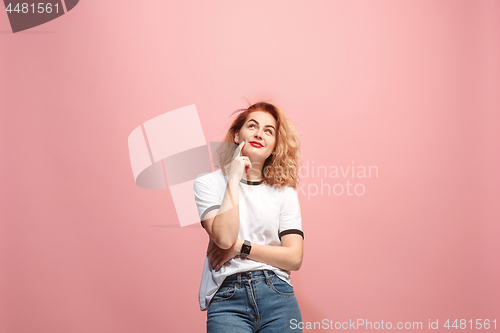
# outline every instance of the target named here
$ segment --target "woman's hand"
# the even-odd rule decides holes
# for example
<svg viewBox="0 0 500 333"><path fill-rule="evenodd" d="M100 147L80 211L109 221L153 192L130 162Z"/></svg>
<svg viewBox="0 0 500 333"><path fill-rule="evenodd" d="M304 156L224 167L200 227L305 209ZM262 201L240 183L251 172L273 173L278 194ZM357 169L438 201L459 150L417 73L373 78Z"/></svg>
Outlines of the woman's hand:
<svg viewBox="0 0 500 333"><path fill-rule="evenodd" d="M250 159L246 156L242 156L242 150L246 143L244 140L236 149L231 163L230 164L229 177L233 177L239 181L243 176L243 172L247 173L251 170L252 166Z"/></svg>
<svg viewBox="0 0 500 333"><path fill-rule="evenodd" d="M236 258L240 254L241 248L241 240L239 239L233 246L228 249L224 250L219 247L210 239L209 245L207 251L208 259L210 264L210 268L218 271L224 264L228 263L231 259Z"/></svg>

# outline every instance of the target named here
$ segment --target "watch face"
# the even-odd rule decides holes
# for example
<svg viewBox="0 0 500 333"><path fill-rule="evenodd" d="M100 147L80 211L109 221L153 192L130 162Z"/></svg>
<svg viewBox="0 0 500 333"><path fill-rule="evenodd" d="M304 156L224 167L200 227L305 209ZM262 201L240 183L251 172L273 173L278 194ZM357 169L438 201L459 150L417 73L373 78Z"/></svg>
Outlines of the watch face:
<svg viewBox="0 0 500 333"><path fill-rule="evenodd" d="M249 246L245 244L243 244L242 247L242 253L249 254L250 250L250 246Z"/></svg>

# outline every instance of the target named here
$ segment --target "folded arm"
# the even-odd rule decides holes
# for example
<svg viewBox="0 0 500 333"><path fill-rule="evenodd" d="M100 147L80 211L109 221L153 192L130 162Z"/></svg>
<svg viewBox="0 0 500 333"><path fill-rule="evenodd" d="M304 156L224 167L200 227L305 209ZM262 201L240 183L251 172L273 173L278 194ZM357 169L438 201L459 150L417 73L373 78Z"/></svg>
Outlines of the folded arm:
<svg viewBox="0 0 500 333"><path fill-rule="evenodd" d="M264 245L251 243L251 250L246 260L252 260L264 263L289 271L294 271L299 270L302 263L303 255L303 239L301 235L297 234L289 234L281 236L281 246ZM240 255L242 245L245 240L237 239L235 243L228 249L222 249L212 242L209 245L207 252L211 266L217 270L228 261Z"/></svg>

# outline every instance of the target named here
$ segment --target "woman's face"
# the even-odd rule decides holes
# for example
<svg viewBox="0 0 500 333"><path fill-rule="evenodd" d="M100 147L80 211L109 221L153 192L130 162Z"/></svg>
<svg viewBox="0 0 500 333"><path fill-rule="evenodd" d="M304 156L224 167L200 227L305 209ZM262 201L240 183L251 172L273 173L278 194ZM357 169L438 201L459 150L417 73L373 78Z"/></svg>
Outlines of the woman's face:
<svg viewBox="0 0 500 333"><path fill-rule="evenodd" d="M276 144L276 135L277 123L274 117L270 113L262 111L253 111L248 115L246 120L240 131L235 133L235 142L239 144L244 140L245 141L245 145L242 151L242 155L249 156L253 160L263 162L270 156L274 149Z"/></svg>

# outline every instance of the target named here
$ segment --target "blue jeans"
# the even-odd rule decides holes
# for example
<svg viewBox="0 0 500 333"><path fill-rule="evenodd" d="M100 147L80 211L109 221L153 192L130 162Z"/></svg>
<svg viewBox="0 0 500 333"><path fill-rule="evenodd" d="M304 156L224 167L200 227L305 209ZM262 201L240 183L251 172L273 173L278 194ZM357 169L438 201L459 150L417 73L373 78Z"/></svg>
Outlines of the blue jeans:
<svg viewBox="0 0 500 333"><path fill-rule="evenodd" d="M234 274L227 277L209 304L207 311L207 333L269 332L303 332L297 328L292 331L290 321L295 318L295 323L302 321L300 310L292 287L269 270L261 270Z"/></svg>

